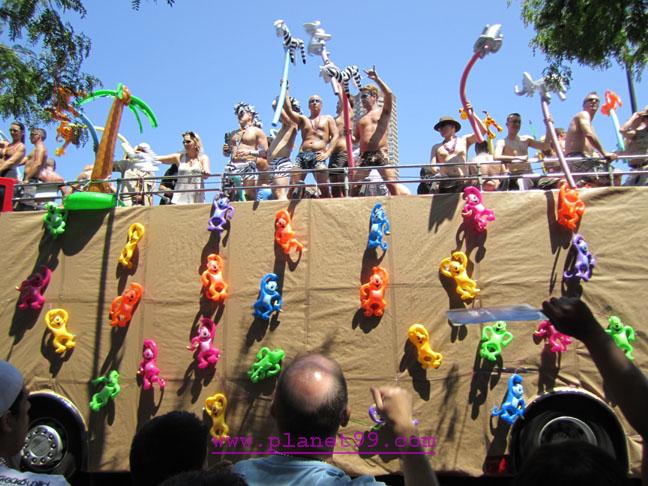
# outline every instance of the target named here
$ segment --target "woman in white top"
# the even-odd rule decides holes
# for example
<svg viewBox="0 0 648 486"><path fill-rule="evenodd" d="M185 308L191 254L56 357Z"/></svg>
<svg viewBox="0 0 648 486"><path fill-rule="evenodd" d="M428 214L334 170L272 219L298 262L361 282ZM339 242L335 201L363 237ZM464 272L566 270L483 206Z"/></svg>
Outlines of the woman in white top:
<svg viewBox="0 0 648 486"><path fill-rule="evenodd" d="M177 182L175 186L175 191L184 191L191 190L191 192L174 192L172 199L172 204L183 204L204 203L204 197L204 181L210 174L210 162L208 157L203 151L202 144L200 138L196 133L190 131L182 134L184 149L180 152L158 157L158 160L163 163L178 165Z"/></svg>

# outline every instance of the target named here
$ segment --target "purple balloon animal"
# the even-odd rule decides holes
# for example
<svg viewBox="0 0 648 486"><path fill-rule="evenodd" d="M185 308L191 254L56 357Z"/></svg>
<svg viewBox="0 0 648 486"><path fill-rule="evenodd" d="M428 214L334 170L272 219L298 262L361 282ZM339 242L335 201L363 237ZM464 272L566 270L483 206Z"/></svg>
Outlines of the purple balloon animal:
<svg viewBox="0 0 648 486"><path fill-rule="evenodd" d="M592 253L589 250L588 245L584 239L580 234L574 234L572 240L572 245L577 253L575 262L572 271L564 271L564 279L578 280L582 278L585 282L589 281L592 275L592 271L596 264L596 260Z"/></svg>
<svg viewBox="0 0 648 486"><path fill-rule="evenodd" d="M213 213L208 222L208 230L217 232L220 234L225 228L226 223L231 220L234 214L234 209L230 203L230 199L225 194L221 194L219 197L214 199L213 204Z"/></svg>

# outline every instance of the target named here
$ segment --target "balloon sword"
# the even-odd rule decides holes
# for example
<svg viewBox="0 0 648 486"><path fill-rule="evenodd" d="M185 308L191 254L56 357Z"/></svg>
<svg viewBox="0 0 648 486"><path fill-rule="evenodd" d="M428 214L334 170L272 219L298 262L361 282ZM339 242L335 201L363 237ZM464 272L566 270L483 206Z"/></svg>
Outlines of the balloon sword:
<svg viewBox="0 0 648 486"><path fill-rule="evenodd" d="M478 142L481 143L484 139L475 119L475 115L472 109L468 110L467 105L468 102L465 91L467 79L470 71L478 59L483 57L490 52L494 53L498 51L502 45L503 37L501 33L501 24L486 25L481 35L475 43L473 48L474 54L466 66L462 75L460 83L460 96L464 111L466 112Z"/></svg>
<svg viewBox="0 0 648 486"><path fill-rule="evenodd" d="M311 37L308 47L308 53L311 55L320 55L325 65L331 64L328 52L326 48L326 43L333 37L322 28L319 20L303 24L305 30ZM354 167L352 153L353 149L352 145L351 122L347 93L342 89L342 100L345 136L347 151L348 168ZM331 79L331 84L334 94L338 97L341 87L336 79Z"/></svg>
<svg viewBox="0 0 648 486"><path fill-rule="evenodd" d="M533 96L537 90L540 93L542 109L546 126L551 138L566 179L571 188L577 188L575 183L556 134L555 129L549 110L549 105L551 98L551 91L555 92L561 100L565 100L566 96L564 87L561 82L549 84L547 78L541 78L534 82L529 73L523 72L522 90L516 85L514 89L516 94L520 96Z"/></svg>

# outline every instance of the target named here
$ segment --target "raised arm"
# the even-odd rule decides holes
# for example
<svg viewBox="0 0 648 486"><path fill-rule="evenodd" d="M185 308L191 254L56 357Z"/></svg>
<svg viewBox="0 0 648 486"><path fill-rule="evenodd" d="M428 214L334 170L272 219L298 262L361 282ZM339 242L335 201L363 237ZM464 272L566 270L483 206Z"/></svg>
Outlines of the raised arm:
<svg viewBox="0 0 648 486"><path fill-rule="evenodd" d="M283 110L290 121L296 124L300 127L302 122L302 117L293 111L291 105L290 101L290 97L287 88L286 95L284 101Z"/></svg>
<svg viewBox="0 0 648 486"><path fill-rule="evenodd" d="M616 402L632 427L639 433L643 440L643 453L642 476L643 484L648 486L648 448L646 444L648 437L648 416L645 411L648 400L648 379L624 353L604 330L585 303L578 299L565 297L555 298L543 303L543 311L558 330L582 341L586 346L604 381L605 389L609 391L612 399Z"/></svg>
<svg viewBox="0 0 648 486"><path fill-rule="evenodd" d="M640 124L642 116L641 117L640 112L636 112L620 127L619 131L627 140L631 140L635 135L637 126Z"/></svg>
<svg viewBox="0 0 648 486"><path fill-rule="evenodd" d="M395 437L406 438L408 443L411 436L418 438L419 434L418 428L413 424L412 409L412 398L410 393L402 388L394 387L385 387L375 388L371 387L371 391L378 411L392 431ZM417 441L418 447L408 446L399 448L401 454L400 459L404 477L404 485L409 486L417 485L428 486L438 486L438 481L420 441Z"/></svg>
<svg viewBox="0 0 648 486"><path fill-rule="evenodd" d="M378 75L374 66L369 70L365 70L365 72L370 79L374 80L379 87L383 94L383 99L384 101L382 110L381 119L385 118L389 119L391 115L393 103L393 92L386 84Z"/></svg>

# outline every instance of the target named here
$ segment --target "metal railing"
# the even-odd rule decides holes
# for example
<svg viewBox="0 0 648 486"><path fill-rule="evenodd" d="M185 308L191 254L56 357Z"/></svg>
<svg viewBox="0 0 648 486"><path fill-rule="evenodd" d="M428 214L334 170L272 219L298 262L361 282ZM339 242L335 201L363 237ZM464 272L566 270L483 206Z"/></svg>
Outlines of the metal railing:
<svg viewBox="0 0 648 486"><path fill-rule="evenodd" d="M226 172L207 175L196 174L165 176L125 177L97 180L77 180L58 183L42 182L17 183L13 203L31 204L37 207L42 203L61 199L65 194L52 195L52 191L69 192L86 190L91 183L101 183L106 182L114 185L115 193L119 199L141 196L183 193L215 193L277 188L302 190L322 186L343 188L346 195L350 188L394 183L407 184L415 184L435 182L463 182L476 185L482 188L485 180L536 179L546 177L560 179L565 177L562 170L554 172L544 170L544 164L559 163L557 158L534 158L526 160L520 158L520 162L534 166L540 166L541 172L517 174L504 173L500 175L483 175L482 168L489 165L514 165L519 162L504 161L466 162L435 164L407 164L395 166L372 166L348 168L294 169L277 171L282 174L288 174L288 178L294 174L312 174L318 172L334 173L343 177L341 182L285 184L273 184L273 171L250 171L245 173L245 177L254 176L257 182L249 185L231 182L242 175ZM576 162L599 163L605 170L571 173L577 179L588 177L598 178L609 185L615 185L616 178L628 175L648 175L648 169L621 170L602 157L569 157L565 159L570 166ZM367 173L372 170L393 169L400 171L411 169L420 169L424 167L439 171L455 167L475 173L458 176L444 176L436 174L430 177L401 176L391 181L372 179L352 180L356 171ZM160 188L160 184L173 180L178 181L185 179L202 179L204 187L197 189L176 189ZM138 182L142 190L134 191L127 191L123 189L127 182ZM622 155L623 160L648 159L648 155ZM151 183L154 189L146 189L145 181ZM38 195L45 188L49 188L50 192Z"/></svg>

